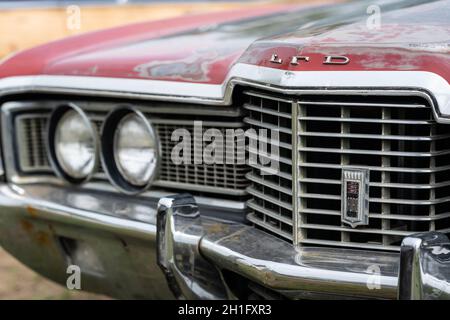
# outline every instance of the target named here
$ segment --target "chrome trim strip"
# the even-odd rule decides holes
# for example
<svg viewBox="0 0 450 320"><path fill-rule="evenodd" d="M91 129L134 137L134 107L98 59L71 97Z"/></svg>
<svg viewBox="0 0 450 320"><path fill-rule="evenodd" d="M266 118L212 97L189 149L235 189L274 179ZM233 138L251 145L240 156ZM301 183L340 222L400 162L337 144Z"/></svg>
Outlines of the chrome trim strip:
<svg viewBox="0 0 450 320"><path fill-rule="evenodd" d="M148 229L148 224L154 221L153 213L156 209L156 204L160 198L171 196L175 193L161 190L155 190L147 191L139 197L131 197L117 192L116 198L109 193L115 190L113 186L94 182L87 182L84 189L74 188L60 188L56 186L47 184L31 185L0 184L0 201L6 197L11 200L7 203L14 203L18 201L17 206L29 207L37 209L45 208L56 220L72 223L71 217L74 223L90 220L90 224L94 225L98 222L109 224L111 217L124 222L126 229L138 227L139 231L135 236L142 232L156 229ZM245 203L231 200L194 196L195 201L204 210L221 210L225 212L240 212L245 210ZM130 214L137 210L132 210L132 206L140 206L138 212L140 218L134 220L130 218ZM38 215L41 219L48 216ZM116 226L120 227L119 221Z"/></svg>
<svg viewBox="0 0 450 320"><path fill-rule="evenodd" d="M411 120L389 119L381 119L359 118L348 118L342 117L338 118L334 117L312 117L307 116L303 117L299 117L299 120L310 121L319 121L326 122L324 121L339 122L365 123L371 123L394 124L409 124L416 125L414 124L422 125L426 125L431 124L435 121L430 120L426 121L422 120Z"/></svg>
<svg viewBox="0 0 450 320"><path fill-rule="evenodd" d="M369 213L369 218L380 219L400 220L417 221L435 221L446 218L450 217L450 213L446 213L438 214L432 216L426 215L413 215L393 214L389 214ZM341 211L332 210L316 209L312 209L306 208L301 212L306 213L333 216L341 216Z"/></svg>
<svg viewBox="0 0 450 320"><path fill-rule="evenodd" d="M240 63L235 65L230 72L228 80L235 84L245 84L285 94L340 94L344 93L357 95L366 93L388 95L406 95L411 94L411 90L425 90L432 94L437 102L437 106L427 94L419 91L414 95L420 95L429 100L434 109L436 120L450 122L450 120L443 117L450 117L450 84L442 77L434 73L423 71L288 71L244 64ZM378 92L379 89L385 89Z"/></svg>
<svg viewBox="0 0 450 320"><path fill-rule="evenodd" d="M298 101L303 105L315 105L336 106L340 107L343 106L347 106L351 107L353 106L368 107L391 108L410 108L408 109L414 108L412 109L419 108L428 108L428 106L421 104L422 105L406 104L397 104L375 103L361 103L347 102L343 102L311 101L306 101L300 100L302 101Z"/></svg>
<svg viewBox="0 0 450 320"><path fill-rule="evenodd" d="M293 243L296 247L299 243L299 242L303 237L301 228L298 226L302 225L301 217L300 212L301 204L301 200L298 195L299 195L299 180L301 176L299 164L300 160L300 152L292 152L291 169L292 167L292 181L291 179L292 187L292 201ZM299 115L299 104L296 102L291 102L291 130L294 134L291 135L291 145L294 146L300 145L300 138L297 133L301 132L300 124L298 119Z"/></svg>
<svg viewBox="0 0 450 320"><path fill-rule="evenodd" d="M304 152L329 153L346 154L358 154L388 156L411 157L433 157L450 154L450 150L439 151L427 152L410 152L392 151L386 152L388 151L378 151L355 149L345 149L329 148L303 147L299 147L297 151Z"/></svg>
<svg viewBox="0 0 450 320"><path fill-rule="evenodd" d="M372 187L381 187L394 188L417 189L427 190L430 189L434 189L442 187L450 186L450 181L445 181L447 182L443 182L424 184L401 183L371 182L368 184ZM341 185L341 180L330 179L308 178L303 178L298 180L301 182L308 183L328 184Z"/></svg>
<svg viewBox="0 0 450 320"><path fill-rule="evenodd" d="M183 102L187 103L192 102L204 104L222 104L223 94L221 85L199 84L187 83L171 81L161 81L123 78L96 77L76 76L61 76L39 75L37 76L22 76L5 78L0 80L0 91L2 91L2 95L27 92L42 93L79 94L110 97L172 101Z"/></svg>
<svg viewBox="0 0 450 320"><path fill-rule="evenodd" d="M372 198L368 199L372 202L381 203L401 204L414 205L432 205L450 201L450 197L446 196L448 197L444 197L431 200L419 200L387 198L388 199L380 198ZM335 200L338 201L342 198L338 195L325 194L317 193L300 193L299 196L301 197L313 199Z"/></svg>
<svg viewBox="0 0 450 320"><path fill-rule="evenodd" d="M70 207L59 202L50 199L36 198L28 193L27 188L23 188L15 185L9 186L10 185L0 184L0 197L3 207L29 208L36 209L40 219L46 219L53 221L75 225L98 228L107 231L154 241L156 234L156 229L155 225L147 222L127 219L111 215L111 211L107 214L87 210L80 208ZM69 198L72 192L63 191L63 195L58 193L56 188L41 188L41 191L46 192L52 189L55 196Z"/></svg>
<svg viewBox="0 0 450 320"><path fill-rule="evenodd" d="M438 172L445 171L450 169L450 165L443 166L432 168L426 169L428 168L414 168L394 167L360 166L362 168L378 171L395 172L403 172L426 173L433 173ZM351 168L351 165L344 165L323 163L311 163L306 162L302 163L303 168L304 167L329 168L327 169L342 169Z"/></svg>
<svg viewBox="0 0 450 320"><path fill-rule="evenodd" d="M415 233L412 231L393 230L375 229L357 229L341 227L329 225L311 224L303 224L301 228L318 230L341 231L350 232L354 233L371 234L392 235L395 236L409 236ZM438 231L444 233L449 232L449 229L443 229Z"/></svg>
<svg viewBox="0 0 450 320"><path fill-rule="evenodd" d="M3 95L23 92L81 94L89 95L139 99L146 99L204 104L225 105L231 104L231 97L234 86L240 84L253 86L284 94L326 94L340 93L355 94L368 93L377 94L376 90L384 89L378 93L385 95L389 94L398 95L411 94L411 90L424 90L432 94L437 103L436 105L427 93L419 91L413 95L419 94L430 100L434 107L436 119L443 122L450 122L450 90L450 85L445 79L434 73L423 71L288 71L252 65L237 63L231 69L224 83L220 84L186 83L182 82L119 78L75 76L60 76L46 75L9 77L0 80L0 90Z"/></svg>
<svg viewBox="0 0 450 320"><path fill-rule="evenodd" d="M309 245L318 246L316 245L324 246L344 248L354 248L372 250L381 250L385 251L388 250L394 252L398 252L400 247L391 245L373 244L369 242L368 243L348 242L343 242L339 240L327 240L307 239L301 240L301 244L305 244Z"/></svg>
<svg viewBox="0 0 450 320"><path fill-rule="evenodd" d="M309 131L307 132L300 132L297 134L301 136L316 137L343 138L365 139L388 140L413 141L429 141L440 140L450 138L450 134L433 135L423 136L392 135L386 134L387 135L379 134L370 134L348 133L339 133L323 132Z"/></svg>

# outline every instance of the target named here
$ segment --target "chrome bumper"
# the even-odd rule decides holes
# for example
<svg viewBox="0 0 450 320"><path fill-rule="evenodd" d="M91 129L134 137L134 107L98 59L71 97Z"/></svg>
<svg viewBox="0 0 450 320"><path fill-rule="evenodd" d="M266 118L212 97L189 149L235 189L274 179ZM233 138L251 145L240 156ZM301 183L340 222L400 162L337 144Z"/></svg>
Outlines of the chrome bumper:
<svg viewBox="0 0 450 320"><path fill-rule="evenodd" d="M439 240L442 249L432 249L423 243L410 246L411 238L406 238L400 254L383 252L311 247L296 248L286 242L248 225L221 220L205 215L206 207L199 206L191 196L185 195L142 200L111 193L41 186L23 187L0 185L0 240L3 247L34 270L62 284L66 284L68 264L79 264L82 271L82 289L103 293L120 298L166 298L219 299L248 298L247 288L260 288L269 296L292 298L369 298L396 299L399 292L399 298L447 298L435 292L448 292L449 266L446 262L448 247L440 235ZM440 259L429 260L437 251ZM398 289L398 271L400 267L400 292ZM418 287L422 290L410 290Z"/></svg>
<svg viewBox="0 0 450 320"><path fill-rule="evenodd" d="M160 199L158 210L158 262L165 273L172 290L179 297L202 299L207 298L219 299L240 297L239 292L233 291L233 285L224 274L231 272L250 284L255 284L289 298L333 298L337 297L362 298L396 298L397 288L398 254L327 248L304 248L298 249L286 242L253 227L206 218L201 215L192 197L183 195Z"/></svg>
<svg viewBox="0 0 450 320"><path fill-rule="evenodd" d="M179 297L203 299L208 298L222 299L239 297L239 293L234 292L231 283L227 282L224 271L236 273L250 283L254 283L291 299L336 297L347 298L387 298L412 299L450 299L450 242L446 235L435 232L419 234L405 238L402 243L400 257L395 254L328 248L296 248L281 240L255 228L238 224L232 224L202 217L192 197L188 195L180 195L161 199L158 206L157 227L158 231L158 263L165 274L172 291Z"/></svg>

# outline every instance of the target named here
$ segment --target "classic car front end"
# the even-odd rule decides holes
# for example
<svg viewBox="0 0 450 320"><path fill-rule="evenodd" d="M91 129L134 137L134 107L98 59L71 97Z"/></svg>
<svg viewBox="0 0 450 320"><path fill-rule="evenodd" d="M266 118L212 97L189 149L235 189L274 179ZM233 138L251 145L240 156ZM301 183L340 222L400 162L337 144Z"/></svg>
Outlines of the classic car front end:
<svg viewBox="0 0 450 320"><path fill-rule="evenodd" d="M3 181L0 186L0 240L3 247L25 264L49 278L65 285L68 265L78 265L82 272L82 289L122 298L259 299L375 298L380 299L448 299L450 291L450 180L450 42L450 1L357 1L348 3L317 5L268 4L258 7L138 24L79 36L19 53L0 64L1 122ZM382 14L379 25L368 23L369 7Z"/></svg>

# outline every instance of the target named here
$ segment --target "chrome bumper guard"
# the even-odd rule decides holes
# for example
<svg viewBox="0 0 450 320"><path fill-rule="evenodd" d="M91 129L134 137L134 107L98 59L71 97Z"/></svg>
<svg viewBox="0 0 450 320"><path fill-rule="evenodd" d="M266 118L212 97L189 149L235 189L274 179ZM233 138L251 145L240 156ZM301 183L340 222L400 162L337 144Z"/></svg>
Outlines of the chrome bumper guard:
<svg viewBox="0 0 450 320"><path fill-rule="evenodd" d="M441 233L435 232L427 232L408 237L403 240L401 248L399 283L399 299L424 300L446 300L450 299L450 242L447 236Z"/></svg>

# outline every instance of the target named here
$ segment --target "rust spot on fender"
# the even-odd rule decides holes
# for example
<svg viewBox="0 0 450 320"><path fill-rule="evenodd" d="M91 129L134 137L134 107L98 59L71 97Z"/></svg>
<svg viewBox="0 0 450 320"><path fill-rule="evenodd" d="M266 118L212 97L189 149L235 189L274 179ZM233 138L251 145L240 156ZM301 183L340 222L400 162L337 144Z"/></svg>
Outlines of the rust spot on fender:
<svg viewBox="0 0 450 320"><path fill-rule="evenodd" d="M21 220L20 222L22 229L26 231L27 233L31 233L33 231L33 227L34 228L32 223L26 220Z"/></svg>
<svg viewBox="0 0 450 320"><path fill-rule="evenodd" d="M50 238L48 234L44 232L40 231L36 233L34 238L38 244L46 246L50 245Z"/></svg>
<svg viewBox="0 0 450 320"><path fill-rule="evenodd" d="M31 216L33 217L37 217L38 216L37 212L39 211L31 206L27 206L26 209L27 213Z"/></svg>
<svg viewBox="0 0 450 320"><path fill-rule="evenodd" d="M38 243L39 245L46 246L50 246L51 244L51 238L49 234L43 231L41 231L35 230L34 226L30 221L26 220L22 220L21 219L20 224L23 230L29 235L31 239Z"/></svg>

